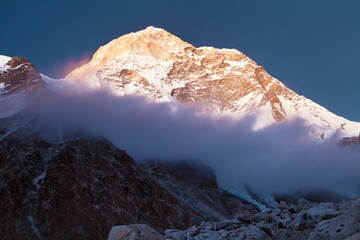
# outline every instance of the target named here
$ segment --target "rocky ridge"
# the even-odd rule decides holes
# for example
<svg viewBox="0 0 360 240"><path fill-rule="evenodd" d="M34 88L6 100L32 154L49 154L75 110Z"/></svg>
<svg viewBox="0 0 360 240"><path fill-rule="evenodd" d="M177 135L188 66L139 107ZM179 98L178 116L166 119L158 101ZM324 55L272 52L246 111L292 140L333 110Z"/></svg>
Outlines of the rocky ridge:
<svg viewBox="0 0 360 240"><path fill-rule="evenodd" d="M34 66L29 60L24 57L9 57L1 56L2 61L0 64L0 96L19 93L27 93L39 88L40 87L44 87L45 83L37 70Z"/></svg>
<svg viewBox="0 0 360 240"><path fill-rule="evenodd" d="M27 59L23 57L9 57L0 55L0 119L9 117L25 109L29 103L27 97L37 90L43 88L47 85L37 70L31 62ZM2 127L0 126L0 132Z"/></svg>

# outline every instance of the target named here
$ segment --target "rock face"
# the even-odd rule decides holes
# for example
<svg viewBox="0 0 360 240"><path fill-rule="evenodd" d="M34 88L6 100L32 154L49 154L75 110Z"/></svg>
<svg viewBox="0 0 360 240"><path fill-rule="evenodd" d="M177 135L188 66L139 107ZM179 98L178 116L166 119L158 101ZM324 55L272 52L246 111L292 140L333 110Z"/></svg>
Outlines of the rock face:
<svg viewBox="0 0 360 240"><path fill-rule="evenodd" d="M355 137L345 137L340 140L339 145L342 146L349 146L360 147L360 134L359 132L359 136Z"/></svg>
<svg viewBox="0 0 360 240"><path fill-rule="evenodd" d="M65 138L61 140L47 139L37 133L31 133L23 128L14 132L0 140L0 216L0 235L6 239L106 239L112 226L119 225L141 223L146 224L160 231L170 228L178 228L182 229L205 220L216 221L231 217L231 213L223 201L219 191L214 173L208 168L181 163L174 165L150 163L138 165L123 151L119 150L106 140L100 138L88 137Z"/></svg>
<svg viewBox="0 0 360 240"><path fill-rule="evenodd" d="M22 57L14 57L12 58L8 58L9 61L4 61L0 68L0 85L1 87L0 92L0 96L3 95L18 93L30 92L40 87L44 87L45 83L40 75L34 66L26 58Z"/></svg>
<svg viewBox="0 0 360 240"><path fill-rule="evenodd" d="M200 213L202 219L222 219L229 218L232 214L232 209L228 209L226 203L224 203L223 198L219 191L215 175L212 169L206 166L200 164L185 162L168 163L164 162L159 163L152 162L142 165L152 177L155 181L159 182L161 186L173 195L176 199L185 204L187 208L191 209L195 212ZM240 207L246 204L239 204Z"/></svg>
<svg viewBox="0 0 360 240"><path fill-rule="evenodd" d="M144 30L122 36L99 48L89 63L82 66L69 73L67 77L84 83L96 88L107 87L120 95L135 94L145 96L154 101L178 101L189 104L196 104L202 106L207 110L236 117L255 115L254 129L265 127L270 124L296 118L301 118L310 126L308 130L318 138L326 138L336 131L346 135L357 135L360 130L360 124L352 122L337 116L315 103L297 94L267 73L265 69L244 54L234 49L218 49L210 47L201 47L197 48L162 29L153 27L149 27Z"/></svg>

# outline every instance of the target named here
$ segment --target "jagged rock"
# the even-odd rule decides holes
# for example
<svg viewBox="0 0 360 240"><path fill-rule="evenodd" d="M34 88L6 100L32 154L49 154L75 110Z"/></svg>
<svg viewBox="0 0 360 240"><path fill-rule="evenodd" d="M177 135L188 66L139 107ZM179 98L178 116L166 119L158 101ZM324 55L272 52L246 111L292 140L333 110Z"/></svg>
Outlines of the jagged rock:
<svg viewBox="0 0 360 240"><path fill-rule="evenodd" d="M306 211L302 211L304 212L299 213L294 216L294 218L288 225L290 229L293 229L302 231L308 228L309 228L313 227L314 223L311 217Z"/></svg>
<svg viewBox="0 0 360 240"><path fill-rule="evenodd" d="M6 95L10 94L19 93L30 92L45 86L46 85L39 73L32 63L27 59L23 57L13 57L10 61L5 64L0 70L0 84L3 84L3 88L0 92L1 95Z"/></svg>
<svg viewBox="0 0 360 240"><path fill-rule="evenodd" d="M277 206L281 209L289 209L289 205L284 201L280 201L279 205Z"/></svg>
<svg viewBox="0 0 360 240"><path fill-rule="evenodd" d="M291 219L290 218L286 218L284 219L278 216L275 216L274 219L274 223L277 228L287 228L288 226L291 221Z"/></svg>
<svg viewBox="0 0 360 240"><path fill-rule="evenodd" d="M148 226L144 224L134 224L132 225L125 225L112 227L108 237L108 240L165 240L165 237L160 234L160 233Z"/></svg>
<svg viewBox="0 0 360 240"><path fill-rule="evenodd" d="M355 136L353 137L345 137L340 140L339 143L340 146L349 146L360 147L360 138L359 136Z"/></svg>
<svg viewBox="0 0 360 240"><path fill-rule="evenodd" d="M300 209L307 209L311 208L315 206L315 204L309 201L304 198L302 198L298 200L297 205Z"/></svg>
<svg viewBox="0 0 360 240"><path fill-rule="evenodd" d="M322 221L316 226L314 230L310 235L308 239L311 240L329 239L330 240L345 239L356 234L359 234L360 230L360 206L358 206L347 210L338 216L329 220Z"/></svg>
<svg viewBox="0 0 360 240"><path fill-rule="evenodd" d="M35 102L36 94L33 94L40 92L46 85L46 84L34 66L26 58L20 57L14 57L12 58L0 55L0 119L2 122L4 118L8 118L20 113L22 111L28 106L31 106ZM0 137L9 134L7 127L0 125ZM7 125L16 125L16 119L14 122L8 121ZM34 112L33 109L28 109L29 112Z"/></svg>
<svg viewBox="0 0 360 240"><path fill-rule="evenodd" d="M334 203L327 202L325 203L320 203L315 206L311 208L307 211L314 221L318 222L322 220L326 220L337 216L338 214L339 216L339 210L338 212L337 208Z"/></svg>

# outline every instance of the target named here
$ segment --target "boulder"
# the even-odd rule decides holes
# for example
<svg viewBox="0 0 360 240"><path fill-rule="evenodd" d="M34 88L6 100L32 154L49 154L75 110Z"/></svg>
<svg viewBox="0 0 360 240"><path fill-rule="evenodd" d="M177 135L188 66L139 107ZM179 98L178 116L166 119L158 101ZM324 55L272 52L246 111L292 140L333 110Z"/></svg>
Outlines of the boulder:
<svg viewBox="0 0 360 240"><path fill-rule="evenodd" d="M114 226L111 230L108 237L108 240L163 240L166 238L163 236L158 232L152 228L144 224L134 224L132 225L126 225Z"/></svg>
<svg viewBox="0 0 360 240"><path fill-rule="evenodd" d="M316 226L314 230L310 235L308 239L311 240L316 240L325 239L332 240L345 239L349 237L353 237L356 239L355 234L360 234L360 205L344 212L340 215L334 218L328 220L322 221Z"/></svg>

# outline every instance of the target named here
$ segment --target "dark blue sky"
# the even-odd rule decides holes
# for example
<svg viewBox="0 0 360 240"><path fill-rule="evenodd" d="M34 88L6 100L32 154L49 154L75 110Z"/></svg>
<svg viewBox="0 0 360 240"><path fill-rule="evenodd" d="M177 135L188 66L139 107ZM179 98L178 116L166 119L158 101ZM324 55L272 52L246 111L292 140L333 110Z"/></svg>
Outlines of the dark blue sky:
<svg viewBox="0 0 360 240"><path fill-rule="evenodd" d="M272 75L280 80L290 88L322 105L337 114L353 120L360 121L360 79L359 75L360 43L360 1L354 0L341 1L323 0L273 0L226 0L222 1L202 0L183 0L179 1L161 0L102 0L62 0L42 1L14 0L8 1L0 0L1 19L0 28L0 54L12 56L17 55L28 57L37 67L42 72L53 77L60 77L67 62L75 62L93 53L100 46L124 34L142 29L149 25L163 28L196 46L206 45L221 48L235 48L243 52L265 68Z"/></svg>

